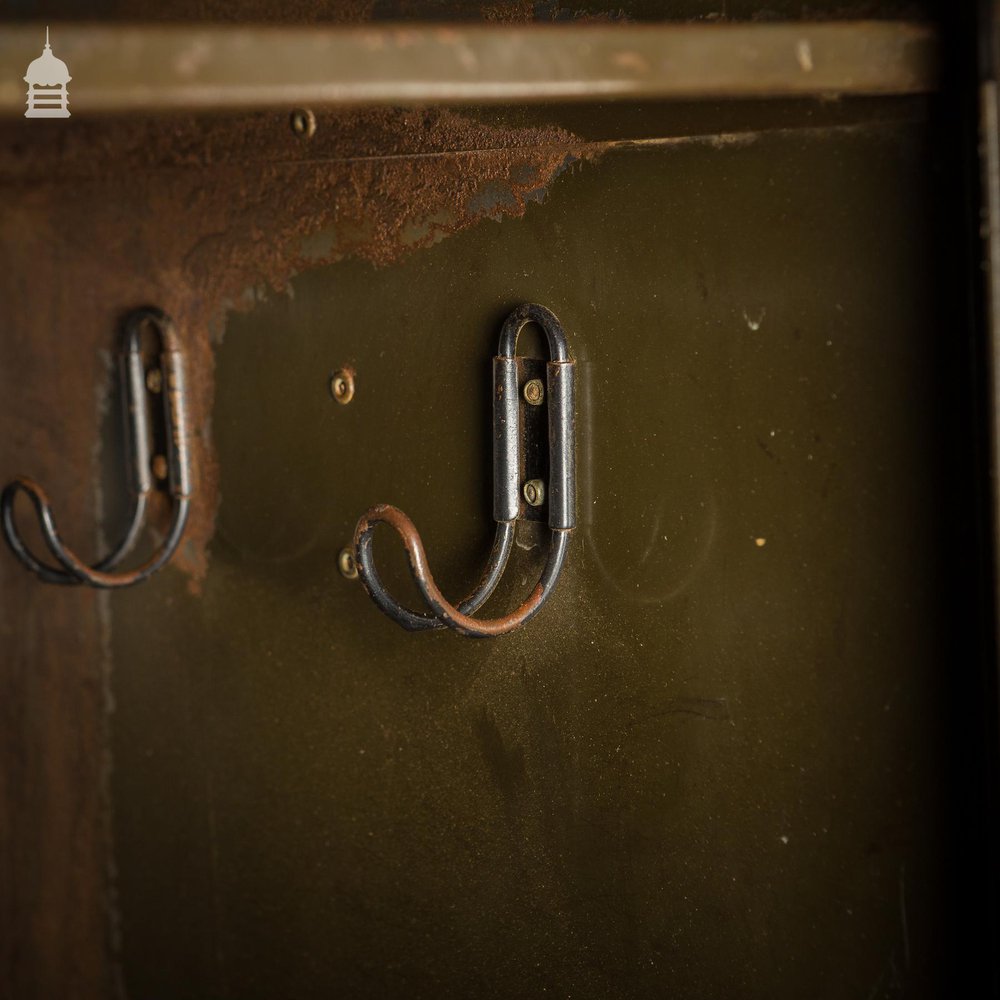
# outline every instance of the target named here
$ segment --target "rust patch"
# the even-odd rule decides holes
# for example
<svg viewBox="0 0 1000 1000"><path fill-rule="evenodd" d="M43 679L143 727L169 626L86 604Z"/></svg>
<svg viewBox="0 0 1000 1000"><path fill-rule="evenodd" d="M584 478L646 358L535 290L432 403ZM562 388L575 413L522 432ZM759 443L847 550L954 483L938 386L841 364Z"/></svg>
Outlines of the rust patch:
<svg viewBox="0 0 1000 1000"><path fill-rule="evenodd" d="M61 362L88 386L107 376L99 364L100 351L111 347L122 312L146 302L160 306L174 317L187 354L192 462L195 473L195 493L188 530L173 563L188 573L195 592L207 569L207 548L214 531L219 476L211 442L214 361L211 335L221 333L226 310L249 308L257 297L246 289L285 289L291 276L304 268L356 255L380 267L486 218L520 215L566 165L595 154L574 136L559 128L500 128L451 111L364 110L319 116L316 136L306 142L290 133L286 115L255 115L237 119L90 123L75 132L48 130L26 147L23 126L0 163L17 208L0 219L0 239L9 247L30 244L49 262L39 270L37 254L0 277L0 291L17 338L51 340L52 332L39 324L72 323ZM100 431L96 414L83 409L61 415L57 449L85 454ZM165 525L168 504L150 505L153 523ZM39 376L13 365L0 380ZM9 456L28 467L30 451ZM81 501L79 485L64 502ZM53 491L58 514L64 497Z"/></svg>
<svg viewBox="0 0 1000 1000"><path fill-rule="evenodd" d="M524 23L533 19L535 4L534 0L499 0L501 1L483 5L481 11L483 20L492 23Z"/></svg>

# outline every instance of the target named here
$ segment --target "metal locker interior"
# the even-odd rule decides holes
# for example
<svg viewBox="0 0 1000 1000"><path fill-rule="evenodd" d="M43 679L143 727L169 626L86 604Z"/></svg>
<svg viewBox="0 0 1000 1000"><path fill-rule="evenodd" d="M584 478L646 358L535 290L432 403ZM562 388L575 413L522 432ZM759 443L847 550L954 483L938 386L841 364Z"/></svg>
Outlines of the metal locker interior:
<svg viewBox="0 0 1000 1000"><path fill-rule="evenodd" d="M14 998L972 997L995 993L994 722L989 302L981 277L975 13L910 3L672 2L311 1L27 2L5 9L0 36L0 311L0 480L27 471L46 487L64 539L89 559L124 531L129 503L118 395L164 388L116 380L113 361L123 317L146 304L168 313L184 353L191 513L172 559L140 585L112 590L46 584L0 553L0 994ZM576 367L576 517L561 577L539 615L512 634L473 641L448 630L414 635L380 614L356 578L353 539L358 516L378 500L400 505L419 527L441 591L455 601L475 583L492 541L491 362L505 317L520 303L541 303L559 317ZM67 120L24 120L22 75L48 21L53 51L70 67ZM504 615L525 599L547 558L549 526L521 520L505 574L485 611ZM379 529L374 556L389 591L421 608L399 540ZM154 466L140 546L162 544L173 507ZM28 549L42 551L29 503L13 504ZM542 331L528 326L518 349L544 359Z"/></svg>

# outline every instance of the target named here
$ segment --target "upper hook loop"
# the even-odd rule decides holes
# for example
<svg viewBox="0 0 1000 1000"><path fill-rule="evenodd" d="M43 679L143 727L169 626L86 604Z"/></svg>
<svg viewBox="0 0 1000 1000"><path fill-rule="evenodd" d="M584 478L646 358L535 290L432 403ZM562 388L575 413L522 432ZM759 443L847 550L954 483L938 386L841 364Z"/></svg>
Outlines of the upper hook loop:
<svg viewBox="0 0 1000 1000"><path fill-rule="evenodd" d="M563 363L570 362L568 347L564 330L558 318L546 307L533 303L523 303L514 309L505 320L499 338L498 357L514 359L516 352L516 346L519 335L525 326L532 322L540 326L545 334L551 362Z"/></svg>
<svg viewBox="0 0 1000 1000"><path fill-rule="evenodd" d="M570 532L575 525L575 424L574 369L563 328L553 313L539 304L527 303L518 306L507 318L501 330L493 377L494 518L497 523L496 539L482 579L472 595L457 607L446 599L434 581L418 531L408 517L396 507L380 503L360 518L354 536L355 556L361 582L378 607L401 626L412 631L448 627L468 637L493 637L515 630L537 614L553 590L565 562ZM550 357L546 367L548 422L548 486L542 491L547 498L549 527L552 531L548 558L537 585L524 603L507 617L483 619L471 617L493 592L505 569L513 544L515 523L525 515L526 504L522 497L521 481L527 477L527 459L521 415L520 367L528 362L515 356L518 336L524 326L533 321L545 331ZM418 613L402 606L386 590L373 563L372 536L377 524L386 523L400 535L406 549L411 573L430 614Z"/></svg>
<svg viewBox="0 0 1000 1000"><path fill-rule="evenodd" d="M171 558L182 536L189 514L191 487L185 406L186 394L183 359L176 330L169 316L156 307L145 307L132 311L125 319L119 362L127 452L128 478L133 500L129 524L121 540L107 556L90 566L65 545L59 534L47 494L37 482L23 475L10 482L0 495L0 527L10 548L25 566L45 582L63 585L86 584L95 588L110 589L131 586L148 578ZM150 432L147 408L147 392L162 395L165 436L167 489L174 501L170 524L158 549L145 563L131 571L114 571L138 540L152 489ZM14 516L14 502L19 491L26 494L35 508L44 542L58 566L41 561L28 549L17 529ZM141 348L142 331L148 325L156 331L160 345L158 382L147 379Z"/></svg>

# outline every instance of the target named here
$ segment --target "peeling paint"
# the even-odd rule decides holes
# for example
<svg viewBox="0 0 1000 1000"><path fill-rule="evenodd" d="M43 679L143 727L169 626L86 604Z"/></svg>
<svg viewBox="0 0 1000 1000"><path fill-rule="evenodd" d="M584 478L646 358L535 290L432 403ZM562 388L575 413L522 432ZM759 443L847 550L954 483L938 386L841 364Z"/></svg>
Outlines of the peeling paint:
<svg viewBox="0 0 1000 1000"><path fill-rule="evenodd" d="M36 296L54 296L60 313L73 316L76 370L104 380L103 366L95 372L94 356L111 343L120 313L144 302L158 305L174 316L188 357L191 446L197 489L185 541L172 563L189 574L195 592L206 572L218 500L218 471L211 440L214 342L222 336L226 311L249 309L271 290L285 290L291 277L305 268L356 257L382 267L482 220L520 216L570 164L599 155L563 129L494 127L452 112L408 109L330 114L319 119L318 143L301 144L264 115L220 123L218 137L202 123L116 125L83 132L83 140L63 143L56 173L77 174L73 183L62 185L45 168L46 148L0 156L0 172L20 179L20 210L0 222L0 237L15 245L29 229L61 260L59 288L32 287L32 278L11 276L10 315L26 327L47 320L28 306ZM99 434L98 421L75 420L67 447L87 448ZM168 504L151 504L152 523L164 525ZM26 180L41 173L46 181Z"/></svg>

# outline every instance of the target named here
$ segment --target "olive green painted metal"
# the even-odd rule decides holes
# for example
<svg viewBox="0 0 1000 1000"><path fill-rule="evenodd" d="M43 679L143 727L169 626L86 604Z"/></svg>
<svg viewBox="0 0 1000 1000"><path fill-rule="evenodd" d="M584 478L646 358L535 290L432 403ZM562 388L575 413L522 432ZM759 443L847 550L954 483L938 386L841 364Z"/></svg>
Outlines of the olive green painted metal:
<svg viewBox="0 0 1000 1000"><path fill-rule="evenodd" d="M74 114L287 107L302 104L348 106L385 104L535 102L581 100L890 94L924 93L937 87L936 35L928 25L896 21L853 21L833 23L606 24L534 25L397 25L273 27L226 24L106 26L63 24L53 36L56 51L74 74L71 103ZM0 65L24 66L37 52L45 25L15 25L0 32ZM23 115L25 98L21 79L0 79L0 114ZM291 123L300 134L311 134L306 108Z"/></svg>
<svg viewBox="0 0 1000 1000"><path fill-rule="evenodd" d="M301 274L290 289L231 319L218 352L214 423L222 496L209 572L196 595L174 570L115 600L112 794L124 977L128 996L155 997L783 997L935 996L950 963L946 815L948 651L953 647L947 536L941 529L939 349L926 212L929 179L922 126L877 124L614 152L561 177L523 219L483 224L381 270L353 260ZM489 540L490 365L498 322L520 300L548 302L573 333L580 380L580 520L562 583L535 624L500 643L462 643L440 634L408 635L373 610L361 587L337 569L358 512L376 495L403 505L420 525L443 587L456 594L473 582ZM509 608L543 559L544 526L515 549L507 581L485 610ZM330 398L329 371L350 364L357 388L349 407ZM385 545L387 585L408 597L405 561Z"/></svg>

